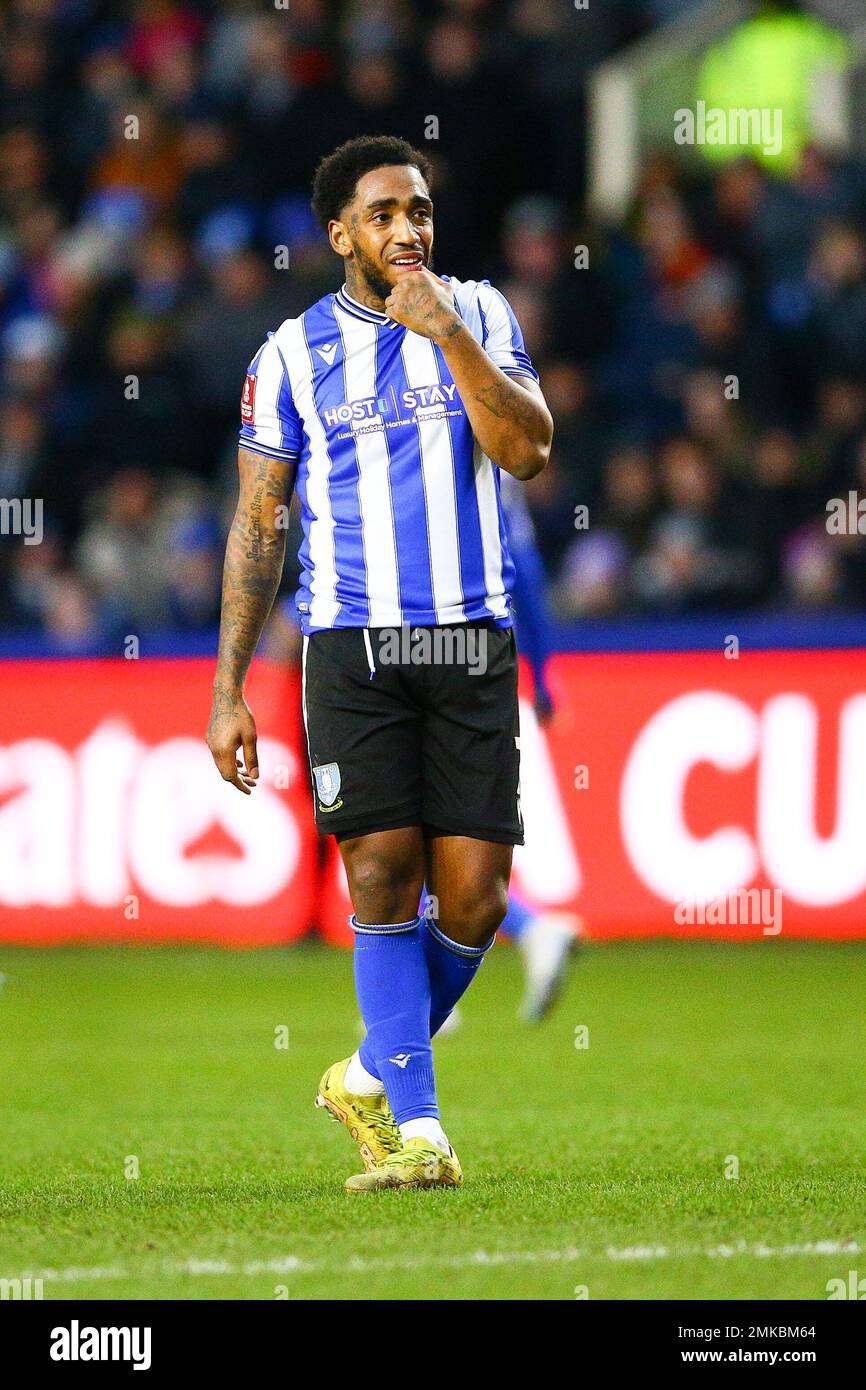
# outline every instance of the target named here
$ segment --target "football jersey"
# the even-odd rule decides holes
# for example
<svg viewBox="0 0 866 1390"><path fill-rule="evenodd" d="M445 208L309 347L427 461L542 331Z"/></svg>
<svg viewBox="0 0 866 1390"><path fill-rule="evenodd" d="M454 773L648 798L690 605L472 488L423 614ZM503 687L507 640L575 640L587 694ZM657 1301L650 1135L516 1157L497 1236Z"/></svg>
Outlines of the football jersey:
<svg viewBox="0 0 866 1390"><path fill-rule="evenodd" d="M302 516L301 585L296 602L305 634L326 628L416 626L488 619L510 625L509 596L513 573L500 498L499 470L479 447L441 350L431 340L354 301L344 287L270 333L249 367L242 394L240 442L245 448L293 463ZM521 330L507 301L489 282L451 280L458 314L494 363L508 374L539 379L525 349Z"/></svg>

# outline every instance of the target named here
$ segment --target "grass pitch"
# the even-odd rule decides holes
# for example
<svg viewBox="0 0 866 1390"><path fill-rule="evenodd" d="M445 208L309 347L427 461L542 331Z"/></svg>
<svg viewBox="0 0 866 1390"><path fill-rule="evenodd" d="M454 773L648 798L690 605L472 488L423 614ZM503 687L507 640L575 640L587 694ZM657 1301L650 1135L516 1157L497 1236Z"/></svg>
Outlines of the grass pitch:
<svg viewBox="0 0 866 1390"><path fill-rule="evenodd" d="M514 1020L522 983L518 952L503 945L493 952L466 1001L464 1028L436 1046L442 1115L467 1172L464 1190L348 1197L341 1183L357 1166L349 1137L311 1105L320 1072L353 1049L358 1034L349 955L317 946L254 953L162 949L0 950L0 1106L0 1277L43 1276L45 1298L570 1299L584 1289L590 1298L826 1298L826 1281L866 1267L863 1055L866 949L768 940L752 945L645 943L591 947L581 956L555 1015L533 1032ZM574 1047L580 1026L588 1028L588 1048Z"/></svg>

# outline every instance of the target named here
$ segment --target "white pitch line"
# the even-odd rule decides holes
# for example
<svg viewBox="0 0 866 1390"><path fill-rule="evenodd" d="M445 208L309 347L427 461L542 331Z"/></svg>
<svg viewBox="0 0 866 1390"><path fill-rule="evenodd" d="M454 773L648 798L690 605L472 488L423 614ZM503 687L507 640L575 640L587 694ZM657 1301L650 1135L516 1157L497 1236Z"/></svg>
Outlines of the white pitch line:
<svg viewBox="0 0 866 1390"><path fill-rule="evenodd" d="M353 1257L342 1263L309 1261L293 1255L240 1262L194 1258L162 1261L156 1269L129 1270L117 1265L57 1269L45 1268L24 1273L16 1277L70 1283L160 1276L252 1276L260 1274L310 1274L371 1273L387 1271L411 1271L424 1266L452 1269L522 1265L571 1264L581 1261L610 1261L620 1263L647 1263L660 1260L695 1258L724 1259L743 1257L762 1259L855 1256L862 1254L866 1248L855 1241L824 1240L775 1246L742 1240L709 1247L698 1246L671 1248L656 1244L594 1250L567 1247L559 1250L533 1251L489 1251L482 1249L467 1254L439 1257L431 1255L414 1258L373 1258Z"/></svg>

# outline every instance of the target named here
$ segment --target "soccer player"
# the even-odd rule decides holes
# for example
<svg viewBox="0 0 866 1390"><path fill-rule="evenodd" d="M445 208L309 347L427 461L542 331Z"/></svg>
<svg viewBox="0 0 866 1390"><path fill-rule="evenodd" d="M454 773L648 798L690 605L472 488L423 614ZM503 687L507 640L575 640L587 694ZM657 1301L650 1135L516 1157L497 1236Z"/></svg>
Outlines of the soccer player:
<svg viewBox="0 0 866 1390"><path fill-rule="evenodd" d="M240 497L227 544L218 660L208 743L223 778L248 795L259 777L254 718L243 697L244 679L279 584L285 551L284 506L293 482L302 507L303 702L317 827L339 841L354 909L356 995L367 1032L359 1051L325 1071L316 1096L358 1143L364 1171L346 1180L348 1191L462 1185L462 1168L440 1122L430 1040L473 979L505 913L513 847L521 842L516 651L508 598L512 575L499 496L499 469L526 480L544 468L552 443L553 423L511 307L489 283L440 279L432 271L433 213L426 156L396 137L363 137L342 145L315 172L313 207L344 267L345 285L269 335L249 367L241 396ZM437 903L438 918L418 914L423 883Z"/></svg>
<svg viewBox="0 0 866 1390"><path fill-rule="evenodd" d="M553 698L547 683L547 664L552 648L543 563L538 549L533 522L527 507L523 490L511 476L502 479L502 500L510 551L515 567L512 595L521 647L532 668L534 680L534 713L540 724L548 723L554 713ZM519 946L526 968L526 993L520 1013L526 1022L535 1023L546 1017L559 995L582 928L581 920L573 913L562 911L534 911L513 891L500 929Z"/></svg>

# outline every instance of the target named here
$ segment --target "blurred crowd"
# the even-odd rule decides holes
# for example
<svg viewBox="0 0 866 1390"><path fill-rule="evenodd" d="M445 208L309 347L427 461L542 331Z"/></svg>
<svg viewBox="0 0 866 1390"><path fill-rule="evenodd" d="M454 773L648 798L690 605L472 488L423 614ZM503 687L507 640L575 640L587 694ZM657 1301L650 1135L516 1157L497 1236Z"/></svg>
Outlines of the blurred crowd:
<svg viewBox="0 0 866 1390"><path fill-rule="evenodd" d="M355 133L398 133L423 146L436 163L437 269L464 278L490 278L512 301L558 425L552 464L527 490L556 611L561 617L768 608L840 609L866 603L865 538L827 533L826 501L866 485L866 171L807 150L794 177L781 182L746 159L685 176L667 153L647 160L633 207L621 227L596 226L585 216L585 75L596 63L654 26L687 11L693 0L595 0L583 11L568 0L179 0L13 0L0 15L0 496L44 499L42 543L0 537L0 628L37 629L72 649L155 627L208 628L218 617L223 538L233 504L239 392L245 366L267 332L340 284L339 267L307 208L311 175L319 157Z"/></svg>

